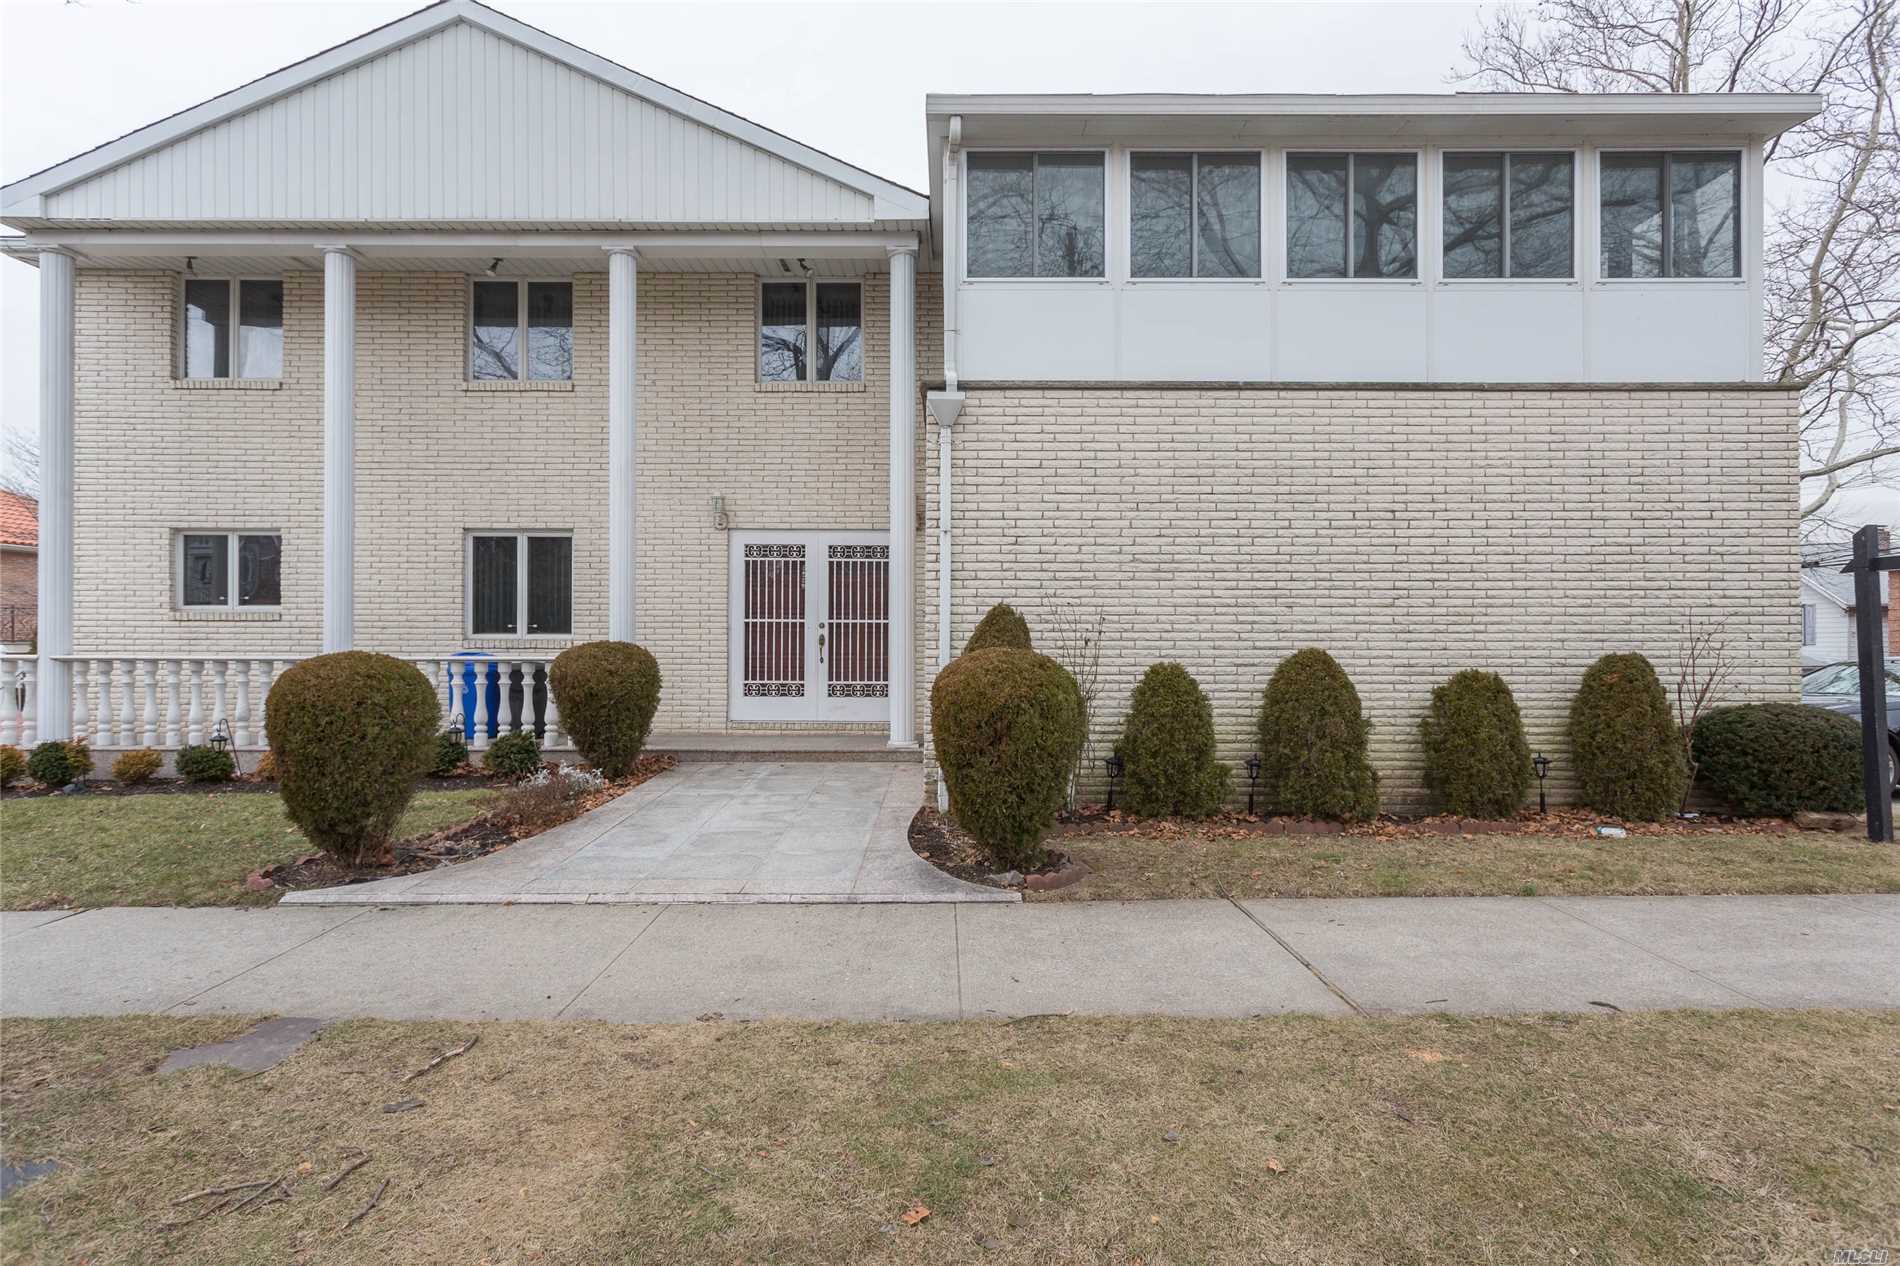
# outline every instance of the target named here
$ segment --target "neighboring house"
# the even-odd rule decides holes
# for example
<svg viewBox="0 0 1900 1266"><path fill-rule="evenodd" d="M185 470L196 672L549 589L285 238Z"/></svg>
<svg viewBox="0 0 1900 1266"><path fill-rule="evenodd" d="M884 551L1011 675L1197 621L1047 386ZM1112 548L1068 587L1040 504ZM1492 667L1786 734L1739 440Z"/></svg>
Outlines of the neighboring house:
<svg viewBox="0 0 1900 1266"><path fill-rule="evenodd" d="M31 498L0 488L0 651L19 653L32 649L37 611L37 503Z"/></svg>
<svg viewBox="0 0 1900 1266"><path fill-rule="evenodd" d="M1802 669L1804 673L1832 663L1855 659L1858 653L1857 633L1858 615L1853 577L1840 571L1843 548L1837 545L1804 552L1801 573L1800 619ZM1891 619L1888 598L1890 575L1881 572L1877 577L1880 588L1887 655L1900 655L1900 627ZM1882 532L1882 549L1886 548L1887 533Z"/></svg>
<svg viewBox="0 0 1900 1266"><path fill-rule="evenodd" d="M1279 658L1303 644L1330 648L1358 681L1391 805L1418 798L1416 720L1434 685L1467 665L1500 670L1517 690L1534 746L1560 753L1568 695L1593 657L1630 648L1670 662L1686 615L1722 614L1736 639L1738 697L1793 698L1798 672L1785 643L1795 535L1796 395L1761 383L1761 145L1820 108L1811 96L929 97L930 194L913 192L467 0L448 0L0 190L6 252L41 268L44 500L39 733L84 729L103 743L180 741L223 719L254 745L264 685L294 657L357 646L417 659L454 712L525 709L558 731L527 686L563 645L601 636L638 639L660 659L664 731L860 729L909 747L928 731L928 682L993 601L1018 604L1050 649L1058 605L1103 616L1102 718L1111 729L1146 663L1181 659L1209 690L1226 759L1244 758L1260 691ZM491 703L452 656L493 655L518 682Z"/></svg>

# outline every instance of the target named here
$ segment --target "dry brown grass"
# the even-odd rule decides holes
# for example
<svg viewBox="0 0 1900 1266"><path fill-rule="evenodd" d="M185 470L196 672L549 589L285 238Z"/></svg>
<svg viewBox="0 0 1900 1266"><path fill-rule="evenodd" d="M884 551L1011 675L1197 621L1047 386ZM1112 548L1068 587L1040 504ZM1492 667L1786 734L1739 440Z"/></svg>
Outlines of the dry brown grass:
<svg viewBox="0 0 1900 1266"><path fill-rule="evenodd" d="M1054 892L1025 894L1028 900L1118 900L1231 896L1242 898L1298 897L1835 893L1900 893L1900 849L1823 833L1748 835L1710 832L1635 836L1622 840L1567 836L1247 836L1238 838L1180 833L1164 839L1130 834L1069 834L1056 842L1092 870L1082 882Z"/></svg>
<svg viewBox="0 0 1900 1266"><path fill-rule="evenodd" d="M1597 1018L1205 1021L1124 1019L911 1025L338 1024L277 1069L249 1080L213 1068L160 1078L150 1071L167 1050L234 1034L235 1019L8 1021L1 1069L9 1158L58 1158L61 1169L0 1206L10 1262L688 1262L1131 1263L1818 1262L1831 1249L1891 1245L1900 1217L1900 1014L1678 1013ZM159 1233L173 1197L217 1183L289 1174L291 1200ZM400 1076L477 1031L480 1045L407 1086ZM356 1147L372 1159L331 1194L319 1188ZM382 1206L351 1231L341 1228L387 1178ZM386 1116L379 1105L414 1094L423 1109ZM901 1216L920 1203L932 1213L915 1227Z"/></svg>

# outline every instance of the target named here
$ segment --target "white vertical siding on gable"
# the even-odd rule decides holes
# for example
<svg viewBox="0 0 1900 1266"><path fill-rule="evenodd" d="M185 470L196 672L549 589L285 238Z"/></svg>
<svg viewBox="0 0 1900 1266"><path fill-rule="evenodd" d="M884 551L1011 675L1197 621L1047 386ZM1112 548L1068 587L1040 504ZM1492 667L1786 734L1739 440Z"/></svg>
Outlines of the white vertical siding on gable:
<svg viewBox="0 0 1900 1266"><path fill-rule="evenodd" d="M148 221L587 222L678 223L867 223L873 221L872 197L653 104L479 28L460 22L48 196L48 218Z"/></svg>

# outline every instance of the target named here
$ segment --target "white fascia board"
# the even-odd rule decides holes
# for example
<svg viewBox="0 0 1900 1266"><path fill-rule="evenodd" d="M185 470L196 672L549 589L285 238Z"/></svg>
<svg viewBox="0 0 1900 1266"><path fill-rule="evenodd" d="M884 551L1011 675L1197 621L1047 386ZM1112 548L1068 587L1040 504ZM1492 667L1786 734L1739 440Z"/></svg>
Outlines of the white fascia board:
<svg viewBox="0 0 1900 1266"><path fill-rule="evenodd" d="M1667 94L1473 93L1467 94L1209 94L929 94L926 98L926 116L1038 115L1059 116L1091 115L1175 117L1223 116L1376 117L1568 116L1577 114L1687 116L1815 115L1825 103L1820 94L1738 93Z"/></svg>
<svg viewBox="0 0 1900 1266"><path fill-rule="evenodd" d="M47 195L458 22L466 22L567 65L573 69L873 197L877 219L918 220L927 217L927 197L640 74L472 0L441 0L433 5L0 188L0 218L40 219Z"/></svg>
<svg viewBox="0 0 1900 1266"><path fill-rule="evenodd" d="M160 230L46 230L0 238L0 254L30 257L47 248L63 248L91 261L170 254L203 256L308 255L327 245L345 245L367 260L377 256L453 258L470 254L552 258L630 248L655 257L710 255L827 258L882 257L889 248L918 246L916 230L799 231L635 232L568 233L546 232L396 231L392 232Z"/></svg>

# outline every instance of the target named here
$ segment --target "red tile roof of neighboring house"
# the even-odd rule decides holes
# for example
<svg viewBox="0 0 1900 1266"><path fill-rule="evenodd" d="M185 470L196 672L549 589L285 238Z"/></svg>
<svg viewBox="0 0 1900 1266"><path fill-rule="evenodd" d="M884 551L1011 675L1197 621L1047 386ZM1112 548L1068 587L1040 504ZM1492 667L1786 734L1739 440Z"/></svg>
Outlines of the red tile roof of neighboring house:
<svg viewBox="0 0 1900 1266"><path fill-rule="evenodd" d="M0 545L37 547L37 503L33 499L0 489Z"/></svg>

